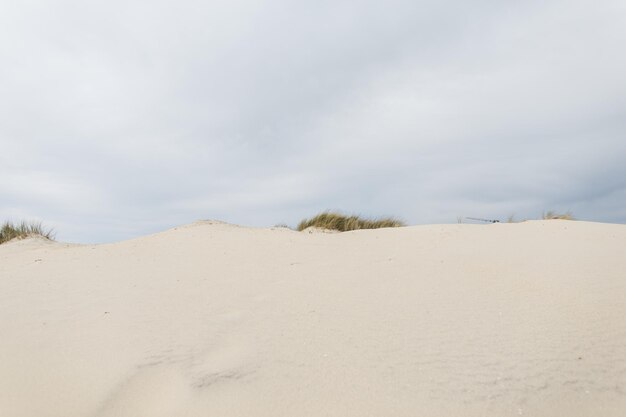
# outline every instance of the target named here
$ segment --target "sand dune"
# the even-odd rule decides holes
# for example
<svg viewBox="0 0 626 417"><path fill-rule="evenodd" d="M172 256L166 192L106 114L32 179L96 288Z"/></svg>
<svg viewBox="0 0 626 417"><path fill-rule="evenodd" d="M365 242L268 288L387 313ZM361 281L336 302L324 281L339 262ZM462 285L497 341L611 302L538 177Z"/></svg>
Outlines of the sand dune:
<svg viewBox="0 0 626 417"><path fill-rule="evenodd" d="M71 245L31 239L0 245L0 417L331 416L626 416L626 226L566 221L533 221L518 224L421 226L331 234L294 232L286 229L251 229L214 222L201 222L138 239L105 245Z"/></svg>

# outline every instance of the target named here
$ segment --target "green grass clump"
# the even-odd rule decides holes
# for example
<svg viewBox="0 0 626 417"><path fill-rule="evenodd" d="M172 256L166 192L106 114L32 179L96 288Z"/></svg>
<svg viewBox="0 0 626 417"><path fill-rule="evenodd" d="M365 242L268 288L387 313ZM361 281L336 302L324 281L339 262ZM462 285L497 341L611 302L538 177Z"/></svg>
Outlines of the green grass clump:
<svg viewBox="0 0 626 417"><path fill-rule="evenodd" d="M354 215L348 216L334 212L324 212L309 219L305 219L299 223L297 230L300 231L310 227L315 227L324 229L335 230L342 232L354 230L367 229L372 229L405 226L404 222L394 218L364 219Z"/></svg>
<svg viewBox="0 0 626 417"><path fill-rule="evenodd" d="M53 241L53 230L45 229L40 222L27 222L23 221L19 223L5 222L0 229L0 244L4 243L16 238L20 239L33 236L39 236Z"/></svg>
<svg viewBox="0 0 626 417"><path fill-rule="evenodd" d="M548 211L542 214L542 219L545 220L551 220L555 219L566 220L575 220L571 212L563 213L559 213L552 211Z"/></svg>

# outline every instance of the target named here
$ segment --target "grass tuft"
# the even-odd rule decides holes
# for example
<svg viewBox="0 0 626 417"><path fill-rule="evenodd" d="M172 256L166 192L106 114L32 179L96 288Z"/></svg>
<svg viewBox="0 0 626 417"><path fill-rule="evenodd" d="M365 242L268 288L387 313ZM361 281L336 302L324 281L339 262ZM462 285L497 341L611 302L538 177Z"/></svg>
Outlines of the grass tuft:
<svg viewBox="0 0 626 417"><path fill-rule="evenodd" d="M354 230L367 229L372 229L405 226L405 223L395 218L388 217L376 219L365 219L354 215L348 216L335 212L323 212L309 219L305 219L299 223L297 230L300 231L310 227L315 227L324 229L335 230L342 232Z"/></svg>
<svg viewBox="0 0 626 417"><path fill-rule="evenodd" d="M39 236L51 240L55 239L52 229L45 229L40 222L24 222L16 223L6 221L0 229L0 244L7 242L13 239L21 239L33 236Z"/></svg>
<svg viewBox="0 0 626 417"><path fill-rule="evenodd" d="M551 220L555 219L566 220L575 220L571 212L562 213L558 213L553 211L548 211L542 214L542 219L545 220Z"/></svg>

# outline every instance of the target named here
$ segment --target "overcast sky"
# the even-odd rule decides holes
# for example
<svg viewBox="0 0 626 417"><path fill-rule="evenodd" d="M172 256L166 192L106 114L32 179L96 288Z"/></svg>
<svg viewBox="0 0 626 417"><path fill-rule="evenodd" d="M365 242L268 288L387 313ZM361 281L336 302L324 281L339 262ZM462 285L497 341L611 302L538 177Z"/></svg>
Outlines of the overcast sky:
<svg viewBox="0 0 626 417"><path fill-rule="evenodd" d="M583 220L626 223L626 2L622 0L488 0L286 1L280 0L178 1L152 0L38 0L24 1L0 0L0 220L40 220L56 229L59 240L88 243L119 241L202 219L216 219L247 226L295 225L303 218L329 208L368 216L395 215L411 224L455 223L458 216L538 218L544 210L569 211Z"/></svg>

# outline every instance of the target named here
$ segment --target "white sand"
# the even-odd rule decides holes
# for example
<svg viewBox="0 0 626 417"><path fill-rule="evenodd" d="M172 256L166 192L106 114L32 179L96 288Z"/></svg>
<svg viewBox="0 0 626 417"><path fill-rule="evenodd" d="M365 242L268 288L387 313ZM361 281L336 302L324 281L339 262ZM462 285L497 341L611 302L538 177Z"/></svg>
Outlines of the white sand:
<svg viewBox="0 0 626 417"><path fill-rule="evenodd" d="M109 245L69 245L32 239L0 245L0 417L314 416L626 416L626 226L566 221L538 221L515 224L422 226L336 234L295 232L285 229L252 229L206 222L174 229L160 234Z"/></svg>

